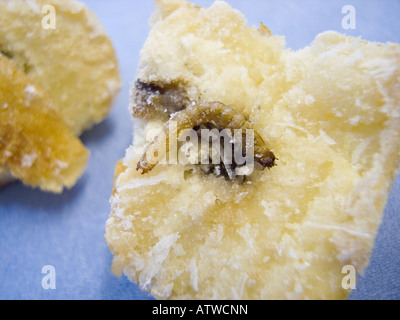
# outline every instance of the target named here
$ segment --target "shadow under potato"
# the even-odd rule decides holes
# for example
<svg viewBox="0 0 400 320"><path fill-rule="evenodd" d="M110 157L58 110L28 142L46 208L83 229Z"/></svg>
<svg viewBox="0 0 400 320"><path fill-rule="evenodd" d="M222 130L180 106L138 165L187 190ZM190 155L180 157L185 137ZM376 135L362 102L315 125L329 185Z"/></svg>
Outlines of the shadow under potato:
<svg viewBox="0 0 400 320"><path fill-rule="evenodd" d="M3 213L4 208L9 208L11 204L23 207L31 212L44 210L53 212L57 212L62 207L69 205L82 195L86 183L87 177L85 173L78 181L75 186L70 189L64 189L61 194L56 194L48 192L45 192L39 189L24 185L21 181L16 181L0 188L0 214Z"/></svg>
<svg viewBox="0 0 400 320"><path fill-rule="evenodd" d="M85 145L90 145L94 143L98 143L103 141L107 137L111 137L113 132L114 132L115 126L115 125L110 117L109 117L102 122L96 125L89 130L82 134L80 138Z"/></svg>

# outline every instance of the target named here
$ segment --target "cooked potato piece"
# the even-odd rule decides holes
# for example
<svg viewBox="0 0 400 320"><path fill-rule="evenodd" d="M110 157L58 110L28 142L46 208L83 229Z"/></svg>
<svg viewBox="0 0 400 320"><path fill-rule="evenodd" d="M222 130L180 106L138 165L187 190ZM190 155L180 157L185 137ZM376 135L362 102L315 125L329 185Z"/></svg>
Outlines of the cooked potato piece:
<svg viewBox="0 0 400 320"><path fill-rule="evenodd" d="M284 38L247 26L243 16L224 2L217 2L207 9L195 6L185 1L159 0L152 20L152 29L141 53L141 61L132 91L131 111L144 119L135 120L134 142L117 166L111 203L111 213L106 225L106 240L114 256L112 271L117 274L124 272L129 279L159 299L345 299L350 292L342 287L343 267L349 265L360 273L367 265L388 195L399 165L400 141L400 46L396 44L380 44L331 32L320 33L310 46L295 52L284 48ZM184 102L173 114L193 103L212 101L223 103L244 115L278 158L276 166L260 172L244 184L205 173L197 165L159 164L144 175L136 170L137 163L151 140L162 128L166 113L151 117L145 110L158 113L157 101L168 101L168 90L157 90L172 84L179 87Z"/></svg>
<svg viewBox="0 0 400 320"><path fill-rule="evenodd" d="M112 44L98 19L86 6L74 0L44 0L16 1L0 0L0 52L14 62L33 82L47 93L57 109L75 134L79 135L84 131L103 120L109 113L113 101L121 87L117 60ZM54 22L54 29L46 26ZM49 5L54 10L48 11Z"/></svg>
<svg viewBox="0 0 400 320"><path fill-rule="evenodd" d="M64 187L70 188L74 185L85 169L89 153L88 151L65 123L46 94L32 83L10 60L0 55L0 174L3 178L2 183L7 182L13 178L21 179L24 184L35 187L39 187L43 190L58 193L62 191Z"/></svg>

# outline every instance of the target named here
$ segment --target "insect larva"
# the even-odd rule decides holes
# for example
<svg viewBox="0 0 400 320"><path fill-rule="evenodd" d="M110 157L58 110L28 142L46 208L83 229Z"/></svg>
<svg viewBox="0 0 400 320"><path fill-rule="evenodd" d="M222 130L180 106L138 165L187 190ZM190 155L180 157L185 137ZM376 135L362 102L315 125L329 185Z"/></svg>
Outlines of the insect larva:
<svg viewBox="0 0 400 320"><path fill-rule="evenodd" d="M149 155L156 155L157 159L162 159L169 151L170 142L169 139L170 135L178 136L182 130L189 129L208 123L215 125L216 127L233 130L238 129L252 129L250 124L243 114L237 112L230 107L218 102L202 102L190 106L185 109L173 114L169 121L165 123L162 129L163 134L158 135L147 147L144 153L137 164L137 170L142 170L142 174L149 172L156 166L158 162L150 163L147 159ZM258 133L254 130L254 159L261 165L263 169L267 167L270 168L275 165L275 156ZM170 132L170 127L175 128L176 132ZM171 122L175 122L177 126L170 126Z"/></svg>

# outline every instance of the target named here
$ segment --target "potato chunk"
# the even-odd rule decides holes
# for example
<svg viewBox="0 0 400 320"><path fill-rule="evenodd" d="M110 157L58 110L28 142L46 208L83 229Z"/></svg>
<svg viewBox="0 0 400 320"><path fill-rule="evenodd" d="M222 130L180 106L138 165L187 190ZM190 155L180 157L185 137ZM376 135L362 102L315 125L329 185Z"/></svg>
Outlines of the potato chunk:
<svg viewBox="0 0 400 320"><path fill-rule="evenodd" d="M160 0L152 20L152 29L144 46L135 83L150 84L154 87L178 83L186 98L193 102L216 101L229 106L247 117L253 128L264 138L278 159L275 167L261 172L245 185L204 173L195 165L158 164L150 173L141 176L135 166L150 140L163 127L162 117L135 120L134 140L125 157L117 166L111 203L111 213L106 226L106 239L114 256L112 270L117 274L124 272L129 279L160 299L345 299L350 292L342 287L343 267L350 265L359 273L367 266L388 194L399 166L400 142L400 45L374 43L332 32L320 33L310 46L298 51L284 49L284 38L247 26L243 16L224 2L216 2L208 9L197 7L185 1ZM137 116L147 113L134 110L158 110L150 105L157 92L152 92L151 99L136 99L139 86L133 86L131 108Z"/></svg>
<svg viewBox="0 0 400 320"><path fill-rule="evenodd" d="M89 154L87 150L62 119L45 93L37 87L8 59L0 55L0 169L0 173L3 177L18 178L25 184L35 187L39 187L43 190L58 193L62 191L64 187L70 188L74 185L85 169Z"/></svg>

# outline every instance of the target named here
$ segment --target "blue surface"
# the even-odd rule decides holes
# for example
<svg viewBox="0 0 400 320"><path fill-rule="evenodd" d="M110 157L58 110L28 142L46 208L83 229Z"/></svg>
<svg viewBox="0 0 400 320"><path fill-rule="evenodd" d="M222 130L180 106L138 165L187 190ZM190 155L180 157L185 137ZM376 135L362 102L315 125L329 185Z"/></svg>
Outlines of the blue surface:
<svg viewBox="0 0 400 320"><path fill-rule="evenodd" d="M85 174L74 188L58 196L34 190L17 183L0 190L0 299L151 299L148 295L142 292L124 277L115 277L110 271L112 256L104 240L105 224L109 214L109 202L115 162L123 156L132 139L132 126L128 109L128 93L130 81L134 78L141 48L148 34L148 19L153 9L152 1L130 1L88 0L84 2L98 15L113 42L118 55L123 83L123 88L110 116L101 124L83 135L83 141L91 152L91 157ZM335 30L369 40L400 42L400 1L390 0L336 1L310 0L258 1L226 1L244 13L250 25L257 25L262 20L274 34L286 35L288 48L298 49L309 44L320 31ZM399 176L395 182L376 241L370 264L364 275L359 277L356 290L351 294L350 299L400 299L400 199L399 195L400 181ZM356 30L343 30L341 24L344 15L341 11L343 6L350 4L356 8ZM56 289L42 289L42 267L46 265L53 265L56 271ZM206 6L212 4L211 0L198 0L194 3Z"/></svg>

